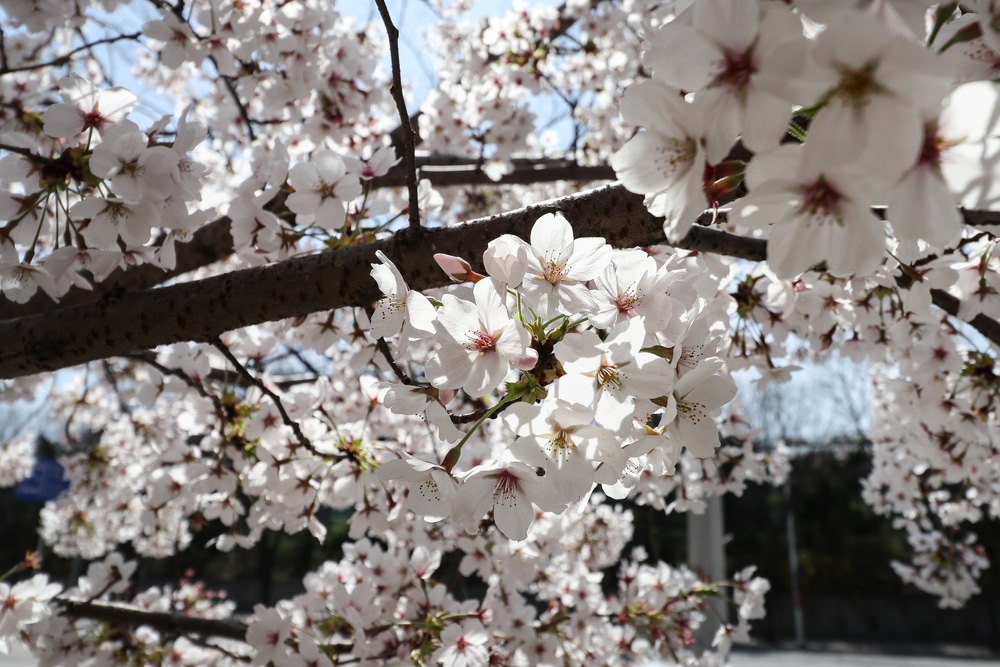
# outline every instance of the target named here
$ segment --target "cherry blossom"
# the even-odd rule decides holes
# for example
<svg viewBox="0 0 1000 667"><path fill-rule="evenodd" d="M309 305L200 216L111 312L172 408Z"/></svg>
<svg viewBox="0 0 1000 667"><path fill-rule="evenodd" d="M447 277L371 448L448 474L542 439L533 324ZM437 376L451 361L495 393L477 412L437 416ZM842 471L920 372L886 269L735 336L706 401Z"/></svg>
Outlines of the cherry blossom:
<svg viewBox="0 0 1000 667"><path fill-rule="evenodd" d="M379 338L386 338L402 333L399 355L403 355L406 343L410 340L434 334L434 310L429 300L421 293L408 288L395 264L380 250L375 253L381 263L372 265L372 275L385 297L376 304L371 326L372 335Z"/></svg>
<svg viewBox="0 0 1000 667"><path fill-rule="evenodd" d="M666 360L641 350L645 336L643 318L633 318L615 326L603 342L592 330L568 335L555 346L555 354L559 358L566 373L553 384L552 393L557 398L582 405L593 405L595 412L595 421L600 425L616 431L620 429L635 415L635 398L646 399L669 395L673 387L673 372Z"/></svg>
<svg viewBox="0 0 1000 667"><path fill-rule="evenodd" d="M122 87L113 87L100 91L93 84L77 74L72 74L59 80L59 90L64 102L52 105L45 112L42 117L45 133L52 137L63 138L70 138L86 130L96 130L102 133L108 126L123 120L137 102L136 96Z"/></svg>
<svg viewBox="0 0 1000 667"><path fill-rule="evenodd" d="M453 501L458 484L445 469L404 454L403 458L383 463L378 472L378 477L384 480L401 479L412 484L408 498L408 507L415 513L431 521L438 521L451 515Z"/></svg>
<svg viewBox="0 0 1000 667"><path fill-rule="evenodd" d="M446 667L472 667L476 665L486 664L488 660L488 652L485 645L488 639L486 633L472 622L465 622L448 625L441 633L441 648L432 655L431 659Z"/></svg>
<svg viewBox="0 0 1000 667"><path fill-rule="evenodd" d="M534 505L547 512L561 512L568 504L544 477L538 477L534 469L523 463L515 461L497 461L474 470L464 478L454 498L452 515L453 519L471 533L477 532L479 523L486 513L491 511L498 530L509 539L518 541L526 539L535 514Z"/></svg>
<svg viewBox="0 0 1000 667"><path fill-rule="evenodd" d="M594 308L595 304L585 283L599 274L610 259L611 249L602 238L574 238L571 225L563 216L556 214L545 214L537 220L531 228L530 245L526 248L527 264L521 286L521 292L528 304L544 317L551 313L560 312L567 314L588 312Z"/></svg>
<svg viewBox="0 0 1000 667"><path fill-rule="evenodd" d="M826 169L812 167L804 161L804 147L784 146L756 159L748 168L747 181L752 192L734 206L733 217L741 223L757 228L771 228L768 247L768 263L779 277L791 278L824 260L831 271L838 274L871 272L884 256L885 234L882 223L866 206L871 196L865 174L850 166Z"/></svg>
<svg viewBox="0 0 1000 667"><path fill-rule="evenodd" d="M725 0L702 0L693 5L691 21L672 21L662 26L649 38L643 61L652 68L654 78L680 90L695 91L702 102L698 106L709 114L705 127L706 158L711 163L718 163L725 158L737 137L741 136L745 146L756 153L776 147L785 130L790 112L789 103L757 85L755 78L767 57L787 38L802 35L801 21L782 4Z"/></svg>
<svg viewBox="0 0 1000 667"><path fill-rule="evenodd" d="M698 365L695 369L681 376L674 389L674 396L676 403L676 417L667 429L672 440L685 447L696 456L703 458L710 456L720 445L718 431L715 420L723 406L733 399L736 394L736 385L729 375L720 372L722 364L719 360L707 360Z"/></svg>
<svg viewBox="0 0 1000 667"><path fill-rule="evenodd" d="M355 176L347 172L344 160L334 152L326 150L316 152L312 161L296 164L289 172L289 182L295 190L287 199L288 208L296 213L298 222L305 224L313 223L324 229L336 229L344 223L346 203L361 193L361 187Z"/></svg>
<svg viewBox="0 0 1000 667"><path fill-rule="evenodd" d="M624 120L643 129L615 154L611 163L618 177L629 190L646 196L646 205L652 214L664 217L664 229L669 239L680 241L709 203L701 189L706 160L703 144L706 118L704 103L697 100L692 104L685 101L680 91L653 80L632 84L621 100L621 112Z"/></svg>
<svg viewBox="0 0 1000 667"><path fill-rule="evenodd" d="M461 388L473 396L479 396L496 388L512 368L528 355L529 336L520 322L511 319L503 300L492 280L481 280L473 288L474 304L446 294L442 299L443 306L437 322L441 332L448 340L427 366L427 375L433 385L442 388Z"/></svg>

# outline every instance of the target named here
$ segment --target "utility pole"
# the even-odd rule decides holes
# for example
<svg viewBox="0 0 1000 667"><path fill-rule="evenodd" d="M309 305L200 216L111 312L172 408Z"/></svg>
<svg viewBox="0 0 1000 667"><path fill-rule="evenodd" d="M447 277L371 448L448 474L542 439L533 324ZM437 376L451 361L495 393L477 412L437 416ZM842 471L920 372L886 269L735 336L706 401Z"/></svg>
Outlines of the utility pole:
<svg viewBox="0 0 1000 667"><path fill-rule="evenodd" d="M727 579L724 549L724 527L723 500L721 496L714 496L707 499L707 508L703 514L687 513L687 536L688 564L696 573L713 581L722 581ZM708 599L705 622L695 634L696 645L700 650L709 648L716 633L722 623L728 621L728 606L726 600L721 597Z"/></svg>

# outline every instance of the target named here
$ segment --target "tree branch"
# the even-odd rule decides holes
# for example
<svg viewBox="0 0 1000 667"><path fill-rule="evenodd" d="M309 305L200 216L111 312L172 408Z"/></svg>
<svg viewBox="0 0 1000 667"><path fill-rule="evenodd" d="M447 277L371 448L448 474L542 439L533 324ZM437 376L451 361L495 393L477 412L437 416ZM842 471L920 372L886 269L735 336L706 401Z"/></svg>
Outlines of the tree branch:
<svg viewBox="0 0 1000 667"><path fill-rule="evenodd" d="M221 620L200 618L177 613L149 611L130 606L115 603L66 599L59 599L64 608L64 614L71 617L84 618L131 627L147 626L163 631L224 638L245 641L247 625L235 619L227 619Z"/></svg>
<svg viewBox="0 0 1000 667"><path fill-rule="evenodd" d="M435 252L463 256L478 267L488 241L506 232L527 239L533 224L542 214L561 212L572 222L576 236L601 236L617 248L667 243L660 220L647 212L641 196L627 192L622 185L612 185L447 228L425 228L419 238L395 236L380 241L138 293L127 293L48 313L0 322L0 339L6 342L0 357L0 378L18 377L183 341L210 342L223 332L255 324L350 306L363 307L382 297L374 281L357 278L368 275L377 250L382 250L399 268L409 285L417 290L443 286L450 281L430 258ZM676 247L761 261L766 258L766 240L741 237L696 225L685 238L671 244ZM1000 346L1000 328L989 317L981 331ZM934 299L945 310L952 308L943 294ZM700 222L707 224L713 213L705 212Z"/></svg>
<svg viewBox="0 0 1000 667"><path fill-rule="evenodd" d="M375 0L388 35L392 77L390 92L395 103L400 120L404 151L404 163L406 170L406 184L409 200L409 209L408 214L410 231L415 233L421 229L417 176L416 177L415 138L410 121L403 92L398 43L399 39L399 31L394 25L384 0Z"/></svg>
<svg viewBox="0 0 1000 667"><path fill-rule="evenodd" d="M127 270L117 269L105 280L94 285L92 290L72 288L57 303L41 290L25 304L18 304L0 297L0 321L53 311L70 306L94 302L108 294L141 291L226 258L233 253L230 217L222 217L196 230L191 241L176 246L176 267L169 272L149 263ZM522 159L514 160L514 171L493 182L481 171L479 160L449 156L422 156L417 161L423 173L435 186L490 185L530 184L567 180L579 181L614 180L613 170L607 166L580 166L567 160L556 159L537 161ZM397 165L384 176L373 180L373 189L405 186L405 168ZM280 193L265 208L279 214L284 210L285 193Z"/></svg>
<svg viewBox="0 0 1000 667"><path fill-rule="evenodd" d="M263 383L264 382L252 374L233 354L225 343L220 338L215 337L210 342L226 359L249 383L256 387L273 401L285 425L292 430L300 446L316 456L322 457L321 453L317 451L309 439L302 431L298 423L289 416L280 397Z"/></svg>
<svg viewBox="0 0 1000 667"><path fill-rule="evenodd" d="M3 58L3 65L0 69L0 76L11 73L42 69L48 67L55 67L67 64L73 55L91 48L98 45L115 43L119 41L138 39L142 34L141 32L122 34L97 40L92 42L88 42L66 53L46 62L16 67L6 67L6 57Z"/></svg>

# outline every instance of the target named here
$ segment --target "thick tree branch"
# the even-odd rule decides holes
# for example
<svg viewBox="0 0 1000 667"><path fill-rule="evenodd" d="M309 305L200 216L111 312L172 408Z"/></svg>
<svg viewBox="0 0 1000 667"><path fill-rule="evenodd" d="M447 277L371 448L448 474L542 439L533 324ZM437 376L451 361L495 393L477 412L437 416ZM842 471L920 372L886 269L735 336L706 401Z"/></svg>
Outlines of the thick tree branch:
<svg viewBox="0 0 1000 667"><path fill-rule="evenodd" d="M169 272L149 264L125 270L117 269L105 280L94 285L93 290L73 288L56 303L41 290L25 304L17 304L0 297L0 321L58 310L65 307L95 302L107 294L141 291L226 258L234 252L230 230L231 218L222 217L200 228L190 242L176 245L176 267ZM570 161L557 159L538 160L514 159L514 171L492 182L481 169L478 160L451 156L423 156L417 159L423 175L438 187L472 185L494 185L529 184L568 180L585 182L614 179L613 170L607 166L580 166ZM372 188L405 187L405 168L397 165L384 176L373 180ZM280 193L266 207L278 214L284 210L284 195Z"/></svg>
<svg viewBox="0 0 1000 667"><path fill-rule="evenodd" d="M349 306L364 306L381 297L374 281L367 279L376 249L381 249L397 264L412 288L423 289L444 285L449 280L430 258L436 251L465 257L478 265L488 241L505 232L527 238L536 219L545 213L562 211L572 222L578 236L602 236L617 247L665 243L661 221L645 211L641 196L633 195L617 184L448 228L424 229L421 237L404 246L399 237L345 249L142 292L110 295L96 302L60 309L52 312L0 322L0 340L6 341L0 355L0 377L17 377L182 341L210 342L221 333L249 325ZM766 246L762 240L746 239L697 226L680 245L690 249L763 260Z"/></svg>
<svg viewBox="0 0 1000 667"><path fill-rule="evenodd" d="M641 196L630 193L620 185L612 185L447 228L425 228L419 238L398 235L376 242L138 293L127 293L53 312L0 322L0 340L6 341L0 356L0 377L11 378L51 370L182 341L210 342L223 332L255 324L350 306L364 307L381 297L375 282L367 278L377 250L381 250L395 262L412 288L425 289L445 285L449 280L430 258L435 252L462 256L477 266L489 240L507 232L528 239L531 227L542 214L561 212L572 222L576 236L601 236L617 248L667 243L660 220L647 213ZM672 244L676 247L761 261L766 258L766 242L697 226L683 239ZM979 316L972 324L1000 346L1000 326L990 318ZM958 312L953 296L935 292L934 303L948 312ZM700 222L707 225L712 212L704 213Z"/></svg>
<svg viewBox="0 0 1000 667"><path fill-rule="evenodd" d="M84 618L130 627L147 626L160 630L185 634L194 634L206 637L217 637L245 641L247 625L240 621L233 619L220 620L200 618L177 613L149 611L117 603L64 599L60 601L64 608L64 614L71 617Z"/></svg>

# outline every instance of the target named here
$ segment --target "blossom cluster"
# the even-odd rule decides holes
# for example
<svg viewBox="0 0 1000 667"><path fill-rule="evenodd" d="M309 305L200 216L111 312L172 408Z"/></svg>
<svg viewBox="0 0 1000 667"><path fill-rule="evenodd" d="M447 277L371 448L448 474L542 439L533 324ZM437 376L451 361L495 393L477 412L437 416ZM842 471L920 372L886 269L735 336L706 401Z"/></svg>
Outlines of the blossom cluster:
<svg viewBox="0 0 1000 667"><path fill-rule="evenodd" d="M488 275L474 274L457 258L438 258L454 278L473 277L473 287L456 287L441 296L438 310L420 293L409 290L394 264L384 254L372 270L385 295L373 313L373 336L400 336L400 347L424 340L438 340L425 365L426 384L384 383L385 407L398 414L424 414L445 440L457 441L441 462L408 457L382 466L380 478L408 481L413 512L438 519L449 516L472 532L490 510L498 528L511 539L524 539L535 513L534 506L557 513L586 500L598 484L613 499L628 496L646 465L654 465L659 475L671 475L684 447L698 457L710 457L720 445L716 419L737 390L716 353L717 340L709 332L722 314L708 310L682 271L637 249L614 251L601 237L574 238L571 225L562 215L549 213L536 220L528 241L504 235L489 244L483 259ZM457 479L453 476L469 434L456 431L446 406L459 391L474 399L500 389L508 379L504 394L483 416L499 413L516 438L503 457L483 460Z"/></svg>
<svg viewBox="0 0 1000 667"><path fill-rule="evenodd" d="M620 105L624 120L643 129L612 158L616 174L631 191L645 195L649 211L663 218L668 238L680 240L706 207L718 206L719 199L745 180L749 194L735 202L728 217L734 229L767 235L767 262L779 277L791 278L821 263L836 275L869 274L886 258L886 232L904 248L951 246L961 238L964 222L956 206L985 210L996 204L997 109L1000 95L994 82L998 56L993 3L979 2L977 14L962 14L949 2L932 11L922 2L885 2L862 9L843 2L834 11L823 3L716 0L698 0L676 18L646 33L642 59L651 76L627 89ZM870 208L886 205L887 227ZM739 139L742 151L730 150Z"/></svg>
<svg viewBox="0 0 1000 667"><path fill-rule="evenodd" d="M41 136L20 132L5 133L5 141L17 144L0 162L4 180L18 189L0 194L3 224L0 240L0 286L6 299L23 304L40 289L55 301L72 287L91 287L81 273L86 270L97 283L106 279L114 270L148 262L170 270L176 262L175 243L191 239L191 234L215 213L198 207L205 168L189 155L206 134L205 126L180 119L172 133L172 140L164 136L171 119L167 116L144 130L126 118L138 99L122 87L100 89L77 74L61 78L58 85L62 101L51 105L40 115ZM159 230L153 246L154 230Z"/></svg>
<svg viewBox="0 0 1000 667"><path fill-rule="evenodd" d="M0 613L0 651L7 652L10 640L28 646L40 660L53 663L78 664L108 655L130 655L143 662L154 663L167 660L176 665L229 664L226 646L205 647L183 636L164 632L147 625L130 632L116 632L112 623L71 618L57 614L63 606L104 605L113 609L126 602L133 608L149 613L173 612L190 617L219 621L231 617L235 607L225 596L206 589L202 583L183 578L177 587L154 587L135 593L132 578L137 566L137 561L127 561L117 552L103 559L89 563L86 574L79 577L75 586L65 587L61 584L50 582L43 573L11 585L0 581L0 594L6 602Z"/></svg>

